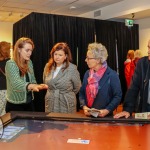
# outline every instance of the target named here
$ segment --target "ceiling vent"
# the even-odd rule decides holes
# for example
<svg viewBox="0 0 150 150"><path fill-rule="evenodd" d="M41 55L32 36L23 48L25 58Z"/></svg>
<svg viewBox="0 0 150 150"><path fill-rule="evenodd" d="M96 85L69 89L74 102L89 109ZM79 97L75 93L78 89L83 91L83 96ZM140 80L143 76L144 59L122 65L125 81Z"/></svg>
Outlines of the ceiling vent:
<svg viewBox="0 0 150 150"><path fill-rule="evenodd" d="M102 16L101 15L101 10L96 11L94 13L94 17Z"/></svg>

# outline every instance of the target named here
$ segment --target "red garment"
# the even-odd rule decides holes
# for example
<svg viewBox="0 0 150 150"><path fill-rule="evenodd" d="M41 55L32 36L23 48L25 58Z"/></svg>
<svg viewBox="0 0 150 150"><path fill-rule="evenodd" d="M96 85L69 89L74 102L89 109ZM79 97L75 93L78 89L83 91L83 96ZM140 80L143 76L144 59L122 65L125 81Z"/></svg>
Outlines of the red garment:
<svg viewBox="0 0 150 150"><path fill-rule="evenodd" d="M127 85L127 88L129 88L133 74L134 74L135 66L134 61L127 59L124 63L125 68L124 69L125 77Z"/></svg>

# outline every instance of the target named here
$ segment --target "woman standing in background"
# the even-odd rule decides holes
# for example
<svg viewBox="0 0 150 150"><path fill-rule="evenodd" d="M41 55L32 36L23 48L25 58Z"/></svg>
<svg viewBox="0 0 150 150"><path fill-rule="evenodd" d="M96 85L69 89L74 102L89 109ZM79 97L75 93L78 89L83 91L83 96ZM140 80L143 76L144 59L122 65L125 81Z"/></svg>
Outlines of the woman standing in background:
<svg viewBox="0 0 150 150"><path fill-rule="evenodd" d="M134 61L135 67L137 63L142 56L141 50L140 49L136 49L138 50L135 50L134 55Z"/></svg>
<svg viewBox="0 0 150 150"><path fill-rule="evenodd" d="M6 98L6 83L5 68L6 62L9 60L10 56L10 50L11 44L5 41L1 41L3 42L0 42L0 116L4 115L5 114Z"/></svg>
<svg viewBox="0 0 150 150"><path fill-rule="evenodd" d="M128 88L129 88L132 78L132 77L134 73L135 68L134 59L134 50L129 50L127 54L127 58L125 62L124 63L124 71L127 87Z"/></svg>

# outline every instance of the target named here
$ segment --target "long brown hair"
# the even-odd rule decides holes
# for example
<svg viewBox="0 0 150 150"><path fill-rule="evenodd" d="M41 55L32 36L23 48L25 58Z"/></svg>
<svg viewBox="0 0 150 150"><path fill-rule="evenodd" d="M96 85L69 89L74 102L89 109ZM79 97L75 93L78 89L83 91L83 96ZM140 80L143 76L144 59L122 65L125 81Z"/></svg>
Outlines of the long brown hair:
<svg viewBox="0 0 150 150"><path fill-rule="evenodd" d="M3 42L0 42L0 61L2 61L6 59L10 58L10 52L11 44L5 41L1 41Z"/></svg>
<svg viewBox="0 0 150 150"><path fill-rule="evenodd" d="M55 51L63 50L64 52L67 56L65 60L64 59L65 67L61 69L65 70L69 65L69 61L70 63L72 61L72 57L70 49L66 43L61 42L56 44L55 44L52 49L50 53L51 58L49 59L45 72L47 75L50 71L51 72L53 66L55 70L56 68L56 62L54 60L54 55Z"/></svg>
<svg viewBox="0 0 150 150"><path fill-rule="evenodd" d="M21 72L21 76L24 76L27 72L28 71L29 71L28 65L28 61L22 62L20 56L19 49L23 48L25 44L29 43L30 44L32 45L32 49L34 49L34 44L32 40L29 38L23 37L19 39L18 39L14 47L13 58L13 59L16 63L18 67Z"/></svg>

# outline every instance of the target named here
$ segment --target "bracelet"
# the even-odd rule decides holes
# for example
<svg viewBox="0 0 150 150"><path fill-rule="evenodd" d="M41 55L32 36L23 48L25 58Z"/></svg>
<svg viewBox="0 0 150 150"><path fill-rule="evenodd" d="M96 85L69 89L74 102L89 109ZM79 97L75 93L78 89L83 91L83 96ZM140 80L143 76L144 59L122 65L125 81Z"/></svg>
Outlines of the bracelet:
<svg viewBox="0 0 150 150"><path fill-rule="evenodd" d="M26 86L26 90L28 91L32 91L30 90L28 90L28 88L29 84L32 84L30 83L29 82Z"/></svg>

